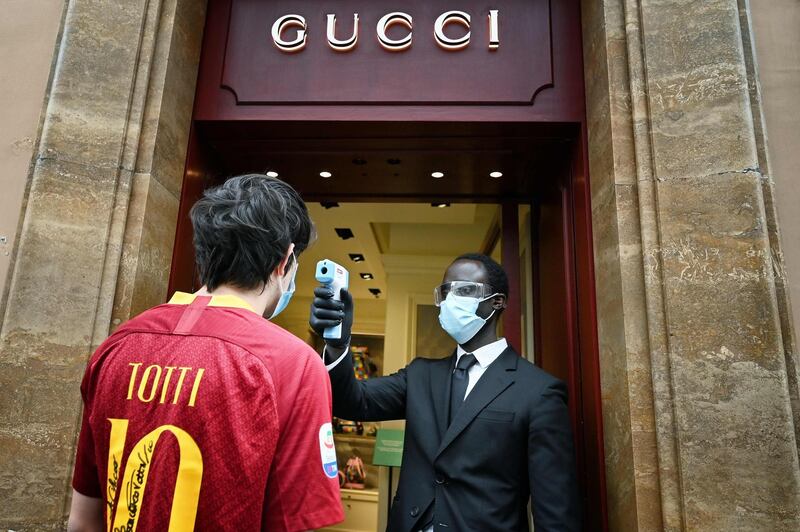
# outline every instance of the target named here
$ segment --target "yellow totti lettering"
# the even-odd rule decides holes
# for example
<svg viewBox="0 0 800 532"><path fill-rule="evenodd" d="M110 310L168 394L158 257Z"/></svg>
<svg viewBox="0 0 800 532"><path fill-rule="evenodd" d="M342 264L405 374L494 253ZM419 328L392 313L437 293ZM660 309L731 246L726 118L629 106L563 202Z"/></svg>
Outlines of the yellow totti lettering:
<svg viewBox="0 0 800 532"><path fill-rule="evenodd" d="M191 393L190 398L188 405L191 407L195 406L196 399L200 384L202 378L204 373L204 368L199 368L196 375Z"/></svg>
<svg viewBox="0 0 800 532"><path fill-rule="evenodd" d="M192 369L191 367L181 367L177 369L179 369L180 373L179 379L177 384L176 389L172 403L173 404L177 404L177 402L181 393L183 384L185 379L186 373Z"/></svg>
<svg viewBox="0 0 800 532"><path fill-rule="evenodd" d="M132 366L131 378L130 379L127 398L128 400L132 399L133 392L137 373L139 368L144 363L129 363L129 366Z"/></svg>
<svg viewBox="0 0 800 532"><path fill-rule="evenodd" d="M155 396L160 379L162 370L160 366L156 365L151 365L146 368L141 379L138 390L138 398L145 403L152 401ZM151 387L149 396L146 399L144 395L149 379L150 373L155 367L155 376Z"/></svg>
<svg viewBox="0 0 800 532"><path fill-rule="evenodd" d="M159 403L164 405L165 401L167 392L171 379L171 375L176 367L165 367L166 373L164 379L164 383L162 389Z"/></svg>
<svg viewBox="0 0 800 532"><path fill-rule="evenodd" d="M194 530L203 471L203 463L202 454L197 444L187 432L173 425L163 425L150 432L134 445L125 466L121 485L125 486L125 491L119 494L121 505L113 503L120 482L118 478L112 479L113 469L109 466L108 482L110 503L107 521L108 530L123 530L135 532L137 527L153 455L161 434L171 432L179 444L179 461L168 528L168 532L189 532ZM128 424L127 420L109 419L112 425L111 444L109 451L109 464L118 459L116 455L112 458L112 454L118 452L120 459L124 446ZM113 494L110 488L114 485Z"/></svg>

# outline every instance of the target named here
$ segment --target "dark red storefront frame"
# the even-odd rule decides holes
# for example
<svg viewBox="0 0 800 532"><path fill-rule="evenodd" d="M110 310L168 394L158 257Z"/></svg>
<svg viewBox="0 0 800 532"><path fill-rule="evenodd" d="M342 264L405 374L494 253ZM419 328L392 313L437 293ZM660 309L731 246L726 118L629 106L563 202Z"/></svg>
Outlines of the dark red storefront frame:
<svg viewBox="0 0 800 532"><path fill-rule="evenodd" d="M551 326L569 354L566 358L571 406L583 486L587 501L587 530L607 530L605 474L592 241L591 212L583 85L583 71L578 2L555 1L551 3L552 58L554 85L537 94L534 105L522 108L508 105L393 105L389 102L376 105L237 105L235 95L220 84L225 48L229 35L230 0L211 0L209 4L192 129L184 182L169 292L190 287L193 267L188 209L209 183L208 176L220 167L197 133L197 124L218 122L298 122L406 121L529 123L562 125L575 124L576 131L568 168L548 205L560 205L554 210L534 205L534 215L555 216L561 234L550 243L562 249L561 267L548 272L541 268L543 257L535 258L535 330ZM563 287L564 323L541 321L549 310L542 307L542 284ZM543 334L536 334L537 352L547 351L541 343L550 341ZM519 270L511 269L511 284L519 287ZM556 373L562 373L562 368L549 368L546 360L539 363ZM519 338L519 326L508 332ZM508 202L509 198L496 198L498 202ZM543 238L535 232L534 239ZM421 195L418 200L430 199ZM408 201L414 198L396 198Z"/></svg>

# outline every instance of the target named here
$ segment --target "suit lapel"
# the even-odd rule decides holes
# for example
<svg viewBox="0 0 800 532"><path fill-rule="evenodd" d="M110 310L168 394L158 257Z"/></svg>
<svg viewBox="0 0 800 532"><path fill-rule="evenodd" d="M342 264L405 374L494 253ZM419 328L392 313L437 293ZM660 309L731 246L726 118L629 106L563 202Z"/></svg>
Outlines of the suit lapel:
<svg viewBox="0 0 800 532"><path fill-rule="evenodd" d="M456 359L456 351L447 359L442 360L435 364L430 374L430 389L431 397L434 407L439 440L443 437L448 426L451 379L450 376L452 374Z"/></svg>
<svg viewBox="0 0 800 532"><path fill-rule="evenodd" d="M514 374L517 365L518 355L511 348L507 348L487 369L470 393L446 431L437 453L437 457L444 451L487 405L514 382ZM444 387L448 390L447 400L449 404L449 385Z"/></svg>

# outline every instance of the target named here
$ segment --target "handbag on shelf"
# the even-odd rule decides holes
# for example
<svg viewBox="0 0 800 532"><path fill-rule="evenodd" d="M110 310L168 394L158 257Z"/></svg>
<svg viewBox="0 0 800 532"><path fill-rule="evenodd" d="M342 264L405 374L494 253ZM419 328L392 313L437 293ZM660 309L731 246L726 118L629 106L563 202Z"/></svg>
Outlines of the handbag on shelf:
<svg viewBox="0 0 800 532"><path fill-rule="evenodd" d="M344 470L344 483L340 482L341 487L352 489L365 489L366 473L363 462L358 456L351 456L346 463Z"/></svg>

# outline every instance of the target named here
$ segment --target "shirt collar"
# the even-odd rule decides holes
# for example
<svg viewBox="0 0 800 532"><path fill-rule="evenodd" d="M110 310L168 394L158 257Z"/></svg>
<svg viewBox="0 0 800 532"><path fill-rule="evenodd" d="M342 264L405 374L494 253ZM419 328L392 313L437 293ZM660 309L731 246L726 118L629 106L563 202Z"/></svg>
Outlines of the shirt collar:
<svg viewBox="0 0 800 532"><path fill-rule="evenodd" d="M246 301L234 295L212 295L208 304L211 307L219 307L238 308L256 312ZM198 296L195 294L188 293L177 291L167 304L178 305L190 305Z"/></svg>
<svg viewBox="0 0 800 532"><path fill-rule="evenodd" d="M508 345L506 338L501 338L494 342L486 345L472 352L480 366L485 369L493 362L507 349ZM457 363L461 356L467 353L459 344L457 350Z"/></svg>

